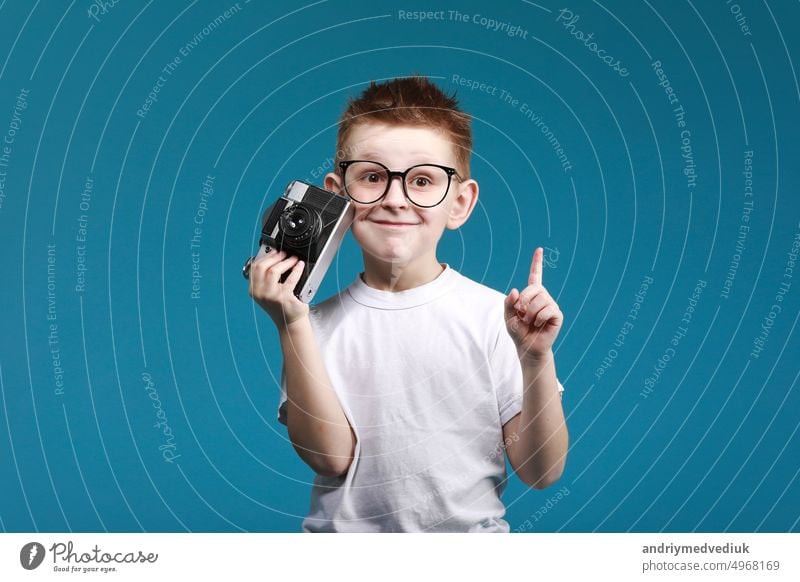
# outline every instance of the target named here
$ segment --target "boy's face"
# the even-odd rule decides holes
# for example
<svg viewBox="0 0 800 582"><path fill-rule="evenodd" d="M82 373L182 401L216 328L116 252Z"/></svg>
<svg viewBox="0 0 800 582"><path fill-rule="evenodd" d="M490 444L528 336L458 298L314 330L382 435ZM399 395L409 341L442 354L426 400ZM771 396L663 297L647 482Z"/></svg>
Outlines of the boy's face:
<svg viewBox="0 0 800 582"><path fill-rule="evenodd" d="M362 250L376 260L393 264L420 265L425 261L435 261L435 250L445 228L456 229L467 220L477 200L478 184L473 180L461 181L453 175L446 197L439 205L429 208L417 207L405 197L400 178L392 179L387 194L380 200L367 205L354 201L355 215L351 230ZM353 127L344 149L348 154L347 159L376 161L395 171L403 171L416 164L429 163L456 168L456 161L453 145L443 133L425 128L369 123L362 123ZM324 188L344 195L342 177L335 173L328 173L325 178Z"/></svg>

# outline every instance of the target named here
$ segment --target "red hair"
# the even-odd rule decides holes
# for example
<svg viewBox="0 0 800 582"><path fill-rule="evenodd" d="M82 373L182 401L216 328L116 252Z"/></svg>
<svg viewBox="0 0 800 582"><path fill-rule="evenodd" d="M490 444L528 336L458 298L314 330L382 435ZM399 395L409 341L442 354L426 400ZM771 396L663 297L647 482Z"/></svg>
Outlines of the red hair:
<svg viewBox="0 0 800 582"><path fill-rule="evenodd" d="M471 117L460 109L454 92L450 97L426 77L418 75L405 78L398 78L380 83L373 82L356 98L351 98L340 120L337 138L336 169L339 161L346 158L346 144L353 127L360 123L381 123L394 126L424 127L442 132L451 142L455 155L458 173L466 180L469 176L472 145Z"/></svg>

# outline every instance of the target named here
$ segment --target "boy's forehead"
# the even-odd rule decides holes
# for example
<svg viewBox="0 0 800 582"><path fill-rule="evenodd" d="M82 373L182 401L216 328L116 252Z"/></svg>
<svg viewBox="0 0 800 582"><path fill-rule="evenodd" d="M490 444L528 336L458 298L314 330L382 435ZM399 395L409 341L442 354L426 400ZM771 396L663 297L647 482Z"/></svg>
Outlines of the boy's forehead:
<svg viewBox="0 0 800 582"><path fill-rule="evenodd" d="M390 126L385 124L363 123L355 126L351 131L346 144L347 157L384 158L414 157L424 159L434 158L430 161L448 160L452 162L453 154L452 142L441 132L430 128L403 126Z"/></svg>

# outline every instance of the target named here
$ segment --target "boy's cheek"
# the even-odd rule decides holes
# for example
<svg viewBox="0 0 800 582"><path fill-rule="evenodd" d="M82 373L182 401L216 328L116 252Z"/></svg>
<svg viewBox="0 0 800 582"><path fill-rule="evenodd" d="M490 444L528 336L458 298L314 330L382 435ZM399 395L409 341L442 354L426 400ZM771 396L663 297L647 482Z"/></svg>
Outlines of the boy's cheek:
<svg viewBox="0 0 800 582"><path fill-rule="evenodd" d="M356 207L354 217L354 224L361 223L365 222L369 213L369 208L360 208Z"/></svg>

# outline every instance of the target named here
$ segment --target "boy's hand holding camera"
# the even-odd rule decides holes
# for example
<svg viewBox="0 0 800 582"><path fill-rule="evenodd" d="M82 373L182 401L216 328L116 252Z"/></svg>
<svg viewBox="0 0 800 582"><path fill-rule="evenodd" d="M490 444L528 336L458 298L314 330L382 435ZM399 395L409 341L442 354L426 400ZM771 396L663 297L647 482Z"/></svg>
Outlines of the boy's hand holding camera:
<svg viewBox="0 0 800 582"><path fill-rule="evenodd" d="M288 327L293 323L309 315L309 305L303 302L294 295L293 291L303 272L304 262L296 256L287 256L286 252L272 249L264 255L253 261L250 268L249 285L249 294L267 313L279 329ZM291 269L290 273L284 282L280 282L281 276Z"/></svg>
<svg viewBox="0 0 800 582"><path fill-rule="evenodd" d="M543 249L539 246L534 253L527 287L520 292L515 287L505 300L506 323L509 333L516 345L521 361L526 362L537 363L550 354L554 342L561 328L563 321L563 315L556 303L542 284L543 258Z"/></svg>
<svg viewBox="0 0 800 582"><path fill-rule="evenodd" d="M278 328L286 372L287 386L291 386L287 403L287 428L290 439L300 457L321 476L339 476L346 472L353 458L356 440L355 433L346 418L331 383L313 334L309 317L310 307L294 295L294 289L303 274L304 262L296 256L287 256L286 251L271 250L252 261L249 274L249 294L267 313ZM290 272L283 283L279 281L286 272Z"/></svg>

